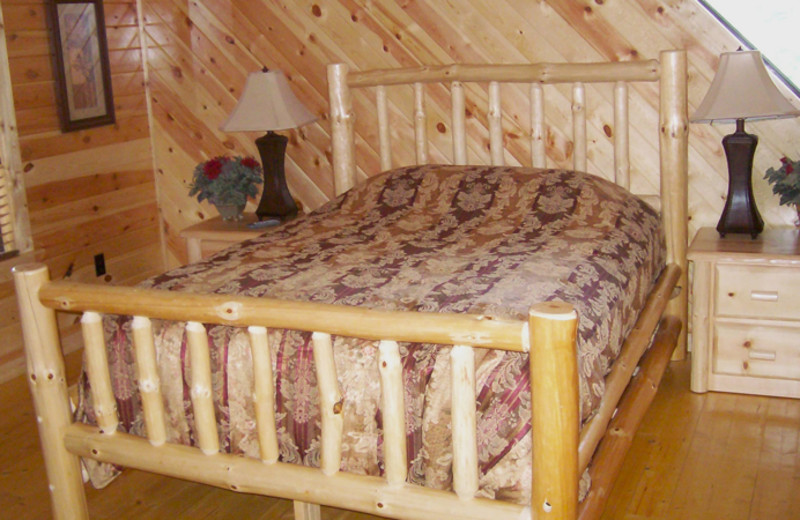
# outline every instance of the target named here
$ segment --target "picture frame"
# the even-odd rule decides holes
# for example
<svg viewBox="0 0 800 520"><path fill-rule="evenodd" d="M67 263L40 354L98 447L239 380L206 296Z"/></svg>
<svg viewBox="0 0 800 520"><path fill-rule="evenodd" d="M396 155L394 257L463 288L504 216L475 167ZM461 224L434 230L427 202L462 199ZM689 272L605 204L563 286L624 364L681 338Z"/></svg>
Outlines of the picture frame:
<svg viewBox="0 0 800 520"><path fill-rule="evenodd" d="M52 37L57 104L62 131L66 132L115 123L115 118L108 49L102 0L45 0Z"/></svg>

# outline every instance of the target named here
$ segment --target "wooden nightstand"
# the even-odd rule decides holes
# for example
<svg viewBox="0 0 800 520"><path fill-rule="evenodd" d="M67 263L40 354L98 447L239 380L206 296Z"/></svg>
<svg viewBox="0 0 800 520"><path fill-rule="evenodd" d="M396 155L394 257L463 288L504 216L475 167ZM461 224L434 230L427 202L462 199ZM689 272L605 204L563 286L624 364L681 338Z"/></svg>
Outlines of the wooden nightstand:
<svg viewBox="0 0 800 520"><path fill-rule="evenodd" d="M692 362L691 389L697 393L710 390L800 398L800 235L796 229L774 229L765 231L755 240L746 235L729 235L721 239L715 229L703 228L698 233L688 251L688 259L694 263L694 277L692 287Z"/></svg>
<svg viewBox="0 0 800 520"><path fill-rule="evenodd" d="M255 214L245 214L242 221L223 221L219 216L190 226L181 231L180 236L187 240L188 259L190 263L198 261L202 258L242 241L256 237L264 233L269 228L259 229L251 229L246 226L257 220Z"/></svg>

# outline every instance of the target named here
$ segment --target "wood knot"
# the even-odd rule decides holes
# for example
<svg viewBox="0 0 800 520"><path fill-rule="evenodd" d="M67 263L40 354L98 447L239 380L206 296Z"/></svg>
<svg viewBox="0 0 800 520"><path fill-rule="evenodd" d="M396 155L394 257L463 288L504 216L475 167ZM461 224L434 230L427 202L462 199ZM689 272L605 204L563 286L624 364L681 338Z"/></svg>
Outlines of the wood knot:
<svg viewBox="0 0 800 520"><path fill-rule="evenodd" d="M343 407L343 399L340 399L339 401L334 404L333 409L334 414L341 414Z"/></svg>

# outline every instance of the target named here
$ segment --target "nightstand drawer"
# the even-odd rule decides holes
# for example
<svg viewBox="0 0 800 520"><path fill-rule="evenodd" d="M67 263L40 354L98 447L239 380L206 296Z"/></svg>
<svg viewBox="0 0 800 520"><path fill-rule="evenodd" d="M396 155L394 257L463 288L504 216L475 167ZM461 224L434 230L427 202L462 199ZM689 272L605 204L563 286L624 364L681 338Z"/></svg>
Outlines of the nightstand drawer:
<svg viewBox="0 0 800 520"><path fill-rule="evenodd" d="M786 267L727 264L717 264L716 315L724 316L759 317L777 319L800 319L800 270Z"/></svg>
<svg viewBox="0 0 800 520"><path fill-rule="evenodd" d="M717 374L722 374L800 380L800 328L796 327L754 325L730 323L716 323L715 352L712 371Z"/></svg>

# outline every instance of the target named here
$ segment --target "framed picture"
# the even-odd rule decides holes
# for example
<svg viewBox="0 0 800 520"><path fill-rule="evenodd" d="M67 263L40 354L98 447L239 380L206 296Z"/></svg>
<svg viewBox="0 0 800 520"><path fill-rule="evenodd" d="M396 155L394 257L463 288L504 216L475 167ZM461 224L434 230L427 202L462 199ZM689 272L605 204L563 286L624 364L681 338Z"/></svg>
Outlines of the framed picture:
<svg viewBox="0 0 800 520"><path fill-rule="evenodd" d="M70 131L114 123L115 119L102 0L47 0L48 17L52 33L57 99L62 131Z"/></svg>

